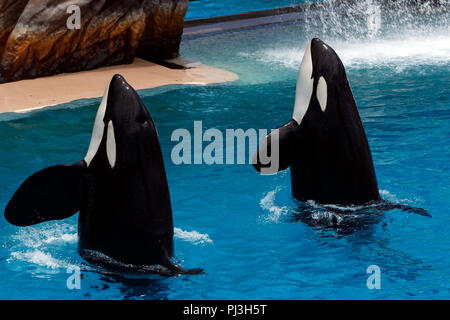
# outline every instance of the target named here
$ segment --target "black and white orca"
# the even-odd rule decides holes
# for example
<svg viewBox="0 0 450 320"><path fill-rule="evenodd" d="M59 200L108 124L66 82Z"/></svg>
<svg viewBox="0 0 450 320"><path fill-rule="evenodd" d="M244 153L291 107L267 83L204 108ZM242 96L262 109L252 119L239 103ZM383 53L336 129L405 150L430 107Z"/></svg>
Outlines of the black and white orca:
<svg viewBox="0 0 450 320"><path fill-rule="evenodd" d="M88 152L83 160L72 165L61 165L53 166L38 172L27 179L15 193L5 209L5 218L11 223L18 226L28 226L51 220L58 220L67 218L79 211L78 230L80 254L99 252L123 264L136 266L159 265L168 269L170 273L196 273L200 270L187 271L173 264L170 259L173 254L173 225L171 203L162 154L157 131L151 116L140 97L121 75L115 75L106 89L104 96L97 113Z"/></svg>
<svg viewBox="0 0 450 320"><path fill-rule="evenodd" d="M380 197L375 171L368 142L346 74L343 64L334 50L319 39L315 38L308 45L300 66L298 75L294 110L292 120L272 132L263 139L254 157L253 164L256 170L263 174L272 174L291 167L292 196L301 201L312 200L320 204L357 205L380 202L380 205L387 206ZM277 160L276 155L270 155L274 151L279 154L276 164L265 161L268 155ZM416 209L393 204L392 208L399 208L411 211ZM420 214L428 215L422 209L417 209ZM272 143L278 141L277 146Z"/></svg>

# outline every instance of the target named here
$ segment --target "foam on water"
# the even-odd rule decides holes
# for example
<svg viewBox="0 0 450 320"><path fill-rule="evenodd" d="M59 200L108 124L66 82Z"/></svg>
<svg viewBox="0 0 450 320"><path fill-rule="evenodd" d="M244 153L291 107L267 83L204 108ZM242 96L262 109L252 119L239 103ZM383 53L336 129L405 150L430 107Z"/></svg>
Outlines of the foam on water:
<svg viewBox="0 0 450 320"><path fill-rule="evenodd" d="M195 230L191 231L185 231L179 228L175 227L174 230L174 237L181 240L193 243L194 244L200 244L213 243L208 234L203 234L196 231Z"/></svg>
<svg viewBox="0 0 450 320"><path fill-rule="evenodd" d="M279 186L265 194L260 201L260 207L265 211L269 212L268 216L263 216L263 220L267 222L272 222L279 223L283 217L288 217L292 218L300 214L322 224L340 225L345 223L354 222L361 219L364 220L365 215L372 213L377 215L382 211L391 210L389 209L383 209L383 203L377 202L369 203L361 205L319 204L313 200L309 200L305 202L301 202L294 199L296 206L292 207L286 206L280 206L276 204L276 196L283 188ZM379 190L380 194L383 199L393 203L393 204L416 205L421 199L401 199L387 190Z"/></svg>
<svg viewBox="0 0 450 320"><path fill-rule="evenodd" d="M17 261L26 262L51 269L67 268L74 266L73 262L70 257L66 257L60 258L56 258L49 246L57 246L72 245L77 242L78 238L76 231L76 227L67 223L62 223L58 225L51 223L49 225L28 227L28 228L19 229L17 233L11 236L14 243L10 250L10 256L7 260L8 263L13 263Z"/></svg>
<svg viewBox="0 0 450 320"><path fill-rule="evenodd" d="M11 236L14 242L10 252L10 257L6 260L10 263L17 261L27 262L52 269L65 268L72 266L72 263L68 262L71 258L63 259L55 258L48 246L50 245L59 246L75 244L78 240L76 225L72 225L65 223L56 224L52 223L50 225L42 226L38 226L19 229L17 233ZM194 245L203 244L212 244L213 242L208 234L203 234L196 231L187 231L174 227L174 237L194 244Z"/></svg>
<svg viewBox="0 0 450 320"><path fill-rule="evenodd" d="M264 210L269 212L269 214L266 218L268 221L277 223L280 222L281 217L286 215L289 211L289 207L285 206L277 206L275 203L276 194L283 188L279 187L276 187L275 189L267 193L260 201L260 207Z"/></svg>
<svg viewBox="0 0 450 320"><path fill-rule="evenodd" d="M10 258L8 258L7 262L11 263L15 261L20 261L30 263L41 266L51 269L56 269L73 267L74 265L64 260L61 260L54 257L49 253L35 249L37 250L32 250L20 251L12 252Z"/></svg>
<svg viewBox="0 0 450 320"><path fill-rule="evenodd" d="M17 233L12 236L12 237L20 246L24 246L30 248L38 248L42 246L45 246L51 243L63 244L66 243L76 243L78 239L77 236L76 226L65 223L56 226L53 222L52 224L44 226L37 226L19 229Z"/></svg>
<svg viewBox="0 0 450 320"><path fill-rule="evenodd" d="M379 190L380 196L384 199L394 203L409 205L415 206L424 201L421 197L404 198L400 198L396 195L387 190Z"/></svg>
<svg viewBox="0 0 450 320"><path fill-rule="evenodd" d="M311 214L311 218L318 221L324 221L322 220L329 221L336 221L334 222L338 225L343 222L344 217L334 212L328 211L316 211Z"/></svg>
<svg viewBox="0 0 450 320"><path fill-rule="evenodd" d="M58 237L51 236L44 240L45 243L51 243L60 242L65 243L63 242L70 243L76 243L78 240L78 236L76 233L70 234L67 233L62 235Z"/></svg>

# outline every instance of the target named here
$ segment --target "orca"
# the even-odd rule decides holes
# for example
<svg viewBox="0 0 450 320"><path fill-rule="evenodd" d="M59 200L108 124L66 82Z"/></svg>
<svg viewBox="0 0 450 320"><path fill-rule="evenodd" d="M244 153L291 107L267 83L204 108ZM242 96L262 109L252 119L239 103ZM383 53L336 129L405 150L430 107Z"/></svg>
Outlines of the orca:
<svg viewBox="0 0 450 320"><path fill-rule="evenodd" d="M142 266L157 265L165 267L170 274L189 273L200 273L200 269L187 271L170 261L174 251L173 238L173 222L170 196L158 134L152 117L137 93L121 75L115 75L107 87L97 113L89 147L84 160L71 165L56 165L35 173L22 184L10 200L5 210L5 219L15 226L28 226L52 220L66 219L79 211L78 227L79 249L81 255L88 261L93 252L97 252L125 265Z"/></svg>
<svg viewBox="0 0 450 320"><path fill-rule="evenodd" d="M295 104L292 119L286 124L274 130L261 141L252 163L254 168L262 174L274 174L290 167L291 175L292 197L303 202L311 200L319 204L360 205L365 204L374 205L378 204L381 208L401 209L429 216L424 209L408 207L397 204L391 204L381 199L369 145L365 133L343 64L334 50L318 38L314 38L309 42L300 66L296 87ZM270 159L277 159L268 162L266 157L271 154Z"/></svg>

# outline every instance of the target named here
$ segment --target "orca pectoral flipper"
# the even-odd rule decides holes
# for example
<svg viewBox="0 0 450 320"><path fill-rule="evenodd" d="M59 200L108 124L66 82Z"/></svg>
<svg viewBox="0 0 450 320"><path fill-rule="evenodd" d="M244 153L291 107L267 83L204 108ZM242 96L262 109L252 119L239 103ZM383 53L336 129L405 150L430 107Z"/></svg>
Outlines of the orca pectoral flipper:
<svg viewBox="0 0 450 320"><path fill-rule="evenodd" d="M169 266L166 265L169 269L175 275L194 275L203 274L204 272L204 270L200 268L189 269L185 269L178 266L173 263L170 263L173 265Z"/></svg>
<svg viewBox="0 0 450 320"><path fill-rule="evenodd" d="M405 205L393 203L389 203L386 205L392 209L399 209L407 212L416 214L427 217L432 217L428 212L428 211L422 208L417 207L413 207Z"/></svg>
<svg viewBox="0 0 450 320"><path fill-rule="evenodd" d="M428 212L428 211L422 208L414 207L392 202L387 200L382 200L378 201L372 202L375 203L376 208L381 210L386 211L397 209L411 213L412 213L427 217L432 217Z"/></svg>
<svg viewBox="0 0 450 320"><path fill-rule="evenodd" d="M83 172L86 167L85 161L81 161L72 165L58 165L47 168L36 173L31 176L21 185L7 205L5 211L5 217L8 222L17 226L28 226L52 220L59 220L68 218L80 210L82 181Z"/></svg>
<svg viewBox="0 0 450 320"><path fill-rule="evenodd" d="M177 265L171 261L169 257L166 252L165 257L165 261L162 266L166 268L170 271L170 275L174 276L183 274L188 275L196 275L204 273L204 270L200 268L189 269L189 270L183 268Z"/></svg>
<svg viewBox="0 0 450 320"><path fill-rule="evenodd" d="M254 156L252 163L255 169L262 174L273 174L286 169L293 163L297 154L296 152L298 147L296 143L296 138L295 129L299 126L295 120L291 120L290 122L274 130L264 138Z"/></svg>

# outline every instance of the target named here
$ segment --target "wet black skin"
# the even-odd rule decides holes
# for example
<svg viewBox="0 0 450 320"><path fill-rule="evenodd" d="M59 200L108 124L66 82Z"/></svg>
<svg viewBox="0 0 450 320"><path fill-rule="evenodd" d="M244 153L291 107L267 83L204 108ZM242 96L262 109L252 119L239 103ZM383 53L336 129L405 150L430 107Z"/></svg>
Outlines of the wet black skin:
<svg viewBox="0 0 450 320"><path fill-rule="evenodd" d="M314 83L312 98L307 112L300 126L295 132L300 145L300 149L305 151L293 161L291 168L291 177L293 196L300 200L308 200L312 199L320 203L361 204L381 199L379 194L377 182L368 141L349 84L343 64L332 48L326 49L320 39L314 39L311 44ZM328 99L325 113L321 110L316 94L317 82L320 77L324 78L327 83Z"/></svg>
<svg viewBox="0 0 450 320"><path fill-rule="evenodd" d="M306 113L299 126L295 119L275 130L279 135L279 165L271 173L291 168L291 181L293 197L302 202L312 200L320 204L334 204L347 206L351 208L355 205L363 205L369 208L382 211L397 209L424 216L432 217L426 210L383 200L380 196L370 150L366 136L346 74L343 64L334 50L319 39L315 38L311 42L311 53L313 68L312 79L314 79L312 96ZM323 112L316 95L317 85L320 77L324 78L327 84L327 106ZM263 155L270 155L272 137L272 133L265 137L259 147ZM267 164L262 163L258 155L254 168L260 172L264 168L270 167L271 163ZM345 215L346 209L337 209L338 213Z"/></svg>
<svg viewBox="0 0 450 320"><path fill-rule="evenodd" d="M280 140L280 171L291 166L291 175L292 195L300 201L311 200L324 204L360 204L380 200L375 172L369 147L365 133L347 78L343 64L333 49L316 38L311 41L311 52L313 68L313 72L311 76L314 80L313 91L308 109L299 126L294 119L279 128ZM325 111L322 110L316 96L317 83L320 77L324 78L327 84L327 105ZM270 135L260 144L260 148L270 148ZM259 172L264 166L258 162L254 166Z"/></svg>
<svg viewBox="0 0 450 320"><path fill-rule="evenodd" d="M99 251L122 262L140 265L159 264L173 255L173 225L169 191L158 135L150 114L137 94L121 76L115 76L110 85L108 103L104 118L105 130L99 149L83 176L83 196L79 218L79 248ZM116 162L112 169L108 161L106 152L107 126L111 120L113 124L116 147Z"/></svg>
<svg viewBox="0 0 450 320"><path fill-rule="evenodd" d="M13 196L5 211L5 217L10 223L20 226L27 226L51 220L65 219L80 211L78 226L80 254L88 260L104 265L111 265L112 261L99 263L100 258L91 253L99 252L126 266L128 271L133 264L138 270L144 270L139 266L160 265L166 268L163 274L200 273L201 269L187 271L177 266L170 261L174 251L173 240L173 225L171 203L162 154L158 136L154 123L146 107L136 92L121 75L115 75L110 84L107 105L103 120L105 125L102 140L97 152L88 166L84 160L71 165L58 165L39 171L26 180ZM112 167L107 156L107 130L109 121L113 123L116 151L116 159Z"/></svg>

